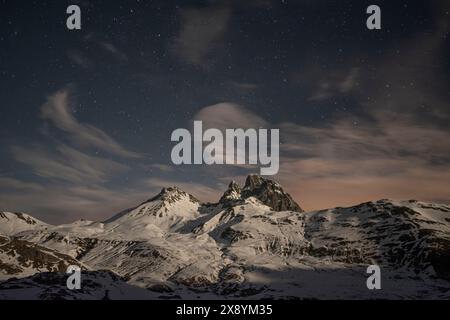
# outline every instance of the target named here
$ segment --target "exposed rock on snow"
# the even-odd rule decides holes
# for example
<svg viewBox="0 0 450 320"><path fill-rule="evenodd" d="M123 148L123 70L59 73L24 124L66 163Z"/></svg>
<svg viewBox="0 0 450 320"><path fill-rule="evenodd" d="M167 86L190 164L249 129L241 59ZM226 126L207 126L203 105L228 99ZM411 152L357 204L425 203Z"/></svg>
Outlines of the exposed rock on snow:
<svg viewBox="0 0 450 320"><path fill-rule="evenodd" d="M7 279L13 277L21 277L31 275L37 272L65 272L69 265L75 265L84 266L79 262L69 256L48 248L26 241L8 237L0 236L0 279Z"/></svg>
<svg viewBox="0 0 450 320"><path fill-rule="evenodd" d="M227 190L222 197L219 202L225 204L231 205L243 200L253 197L257 199L262 203L268 206L275 211L290 211L303 212L299 205L295 202L289 194L285 192L281 186L276 182L269 180L257 175L251 175L247 177L244 187L241 189L234 180L231 182Z"/></svg>

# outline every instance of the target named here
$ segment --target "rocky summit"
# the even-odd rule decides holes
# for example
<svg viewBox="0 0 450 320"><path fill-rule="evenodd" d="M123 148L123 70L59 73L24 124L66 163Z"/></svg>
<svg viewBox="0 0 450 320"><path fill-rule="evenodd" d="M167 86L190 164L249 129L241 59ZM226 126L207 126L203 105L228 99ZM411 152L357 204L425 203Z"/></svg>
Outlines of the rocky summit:
<svg viewBox="0 0 450 320"><path fill-rule="evenodd" d="M244 187L242 188L234 181L231 182L227 190L221 198L219 202L224 203L240 201L253 197L269 207L275 211L287 211L304 212L301 208L293 199L277 182L267 179L257 175L249 175L246 180Z"/></svg>

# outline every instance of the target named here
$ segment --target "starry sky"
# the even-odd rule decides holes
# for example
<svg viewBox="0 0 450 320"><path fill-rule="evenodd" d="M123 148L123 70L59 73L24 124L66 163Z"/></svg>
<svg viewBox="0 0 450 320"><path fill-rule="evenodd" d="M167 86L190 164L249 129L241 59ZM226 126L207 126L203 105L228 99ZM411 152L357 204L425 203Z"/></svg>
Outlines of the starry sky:
<svg viewBox="0 0 450 320"><path fill-rule="evenodd" d="M347 205L384 198L421 200L450 203L450 79L449 2L444 0L388 1L309 0L187 1L74 1L0 0L0 210L23 211L51 223L69 222L81 218L99 221L148 199L165 186L176 185L203 201L217 201L232 178L243 184L246 175L259 172L259 166L207 165L172 165L170 154L174 143L170 141L171 132L178 128L190 128L195 118L214 128L278 128L280 132L280 172L274 177L307 210ZM66 9L71 3L81 6L82 30L66 29ZM366 9L371 3L381 7L382 30L368 30Z"/></svg>

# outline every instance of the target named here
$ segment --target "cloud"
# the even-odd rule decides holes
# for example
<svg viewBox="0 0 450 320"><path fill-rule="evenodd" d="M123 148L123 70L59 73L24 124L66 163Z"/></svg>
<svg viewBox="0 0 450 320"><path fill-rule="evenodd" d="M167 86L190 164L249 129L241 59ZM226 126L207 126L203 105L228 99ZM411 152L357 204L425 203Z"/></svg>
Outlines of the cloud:
<svg viewBox="0 0 450 320"><path fill-rule="evenodd" d="M193 120L201 120L203 125L203 130L210 128L219 129L222 133L223 139L223 146L222 150L215 150L215 156L218 156L231 166L242 168L249 170L257 168L257 165L239 164L235 164L235 157L237 153L246 154L248 159L248 148L240 149L239 148L231 153L226 153L225 143L226 136L225 129L256 129L263 128L268 129L270 124L262 118L242 106L228 102L224 102L203 108L193 117ZM222 172L219 168L217 172Z"/></svg>
<svg viewBox="0 0 450 320"><path fill-rule="evenodd" d="M450 196L448 191L448 183L450 176L446 173L439 175L439 168L430 168L424 167L399 174L373 175L367 174L351 175L351 170L339 170L339 164L335 162L330 163L333 167L333 172L340 171L342 175L333 175L313 178L303 177L301 173L308 168L301 162L285 168L297 173L289 175L286 171L279 179L287 189L305 210L314 210L339 206L349 206L363 202L386 198L397 199L416 199L424 201L450 203ZM395 166L387 168L388 163L384 162L383 166L391 171L401 168L399 163ZM345 167L360 166L361 162L354 162L345 163ZM315 164L324 165L314 160ZM441 169L448 171L448 166ZM314 169L312 166L307 169Z"/></svg>
<svg viewBox="0 0 450 320"><path fill-rule="evenodd" d="M139 158L138 154L128 151L104 132L90 125L78 122L70 110L69 89L63 89L49 97L41 109L41 117L50 122L58 129L69 136L76 146L66 143L58 142L54 145L35 144L30 146L13 146L9 148L15 161L28 167L30 171L24 170L20 178L16 177L0 176L0 210L11 210L28 212L49 222L56 223L68 222L79 218L96 219L104 219L125 208L134 205L151 196L145 188L133 189L134 184L116 191L113 180L123 178L125 174L129 174L131 168L114 160L98 156L98 152L89 155L89 148L95 148L106 152L114 156L126 158ZM30 179L30 173L35 176Z"/></svg>
<svg viewBox="0 0 450 320"><path fill-rule="evenodd" d="M84 55L80 52L76 50L72 50L68 51L67 55L71 62L85 69L87 69L91 67L92 66L92 62Z"/></svg>
<svg viewBox="0 0 450 320"><path fill-rule="evenodd" d="M318 75L312 76L309 74L300 81L305 85L304 81L310 82L313 78L313 83L307 85L312 87L311 88L312 93L308 99L310 101L320 101L348 94L358 87L359 83L359 69L354 67L347 70L339 70L332 72L328 72L322 76ZM315 77L320 79L314 80Z"/></svg>
<svg viewBox="0 0 450 320"><path fill-rule="evenodd" d="M7 177L0 177L0 189L5 193L18 191L25 192L29 192L42 191L46 189L42 186L36 183L25 182L18 179Z"/></svg>
<svg viewBox="0 0 450 320"><path fill-rule="evenodd" d="M412 198L429 201L441 201L450 199L449 179L450 175L450 132L431 125L418 125L409 118L400 117L393 119L386 115L370 122L358 119L358 125L347 119L341 119L329 126L322 128L313 128L290 124L281 124L281 131L287 141L282 147L281 169L278 177L307 209L316 209L341 205L351 205L355 203L383 198L406 199Z"/></svg>
<svg viewBox="0 0 450 320"><path fill-rule="evenodd" d="M349 97L358 114L331 115L326 124L319 123L309 126L289 122L275 123L242 106L227 102L203 108L193 119L203 120L205 127L226 128L279 127L282 143L280 172L274 179L279 180L305 209L316 209L345 205L381 198L413 198L429 201L450 201L450 136L448 126L448 81L445 69L439 67L439 61L445 57L446 35L448 31L448 1L434 1L437 15L435 29L427 33L421 32L400 43L396 42L392 48L386 48L384 56L373 58L362 52L351 55L336 68L323 70L313 64L296 79L306 94L306 103L324 102L335 97ZM139 158L138 154L128 150L100 129L76 119L71 109L70 89L63 89L51 96L41 109L42 117L71 138L73 145L59 144L51 148L40 146L11 148L16 161L31 168L33 173L45 179L29 180L0 176L0 209L24 210L56 223L82 218L101 220L151 197L163 187L177 185L204 201L217 201L230 179L243 180L249 168L230 166L201 166L181 169L159 164L149 165L163 176L173 176L173 180L138 178L125 187L119 187L111 181L118 175L128 172L129 168L115 161L87 154L86 148L94 148L122 158ZM231 4L197 9L180 10L181 26L172 47L174 54L186 63L207 68L217 61L224 43L232 12ZM126 57L115 45L89 35L85 41L92 41L91 50L68 53L73 62L85 68L89 65L82 59L106 56L125 61ZM232 87L250 93L257 89L257 85L250 83L232 83ZM181 174L194 176L195 182L180 179ZM255 1L260 5L271 1ZM233 6L245 3L233 2Z"/></svg>
<svg viewBox="0 0 450 320"><path fill-rule="evenodd" d="M100 47L106 51L106 52L110 53L113 57L119 61L125 62L129 60L128 59L127 55L120 50L114 45L111 43L104 41L102 41L98 43Z"/></svg>
<svg viewBox="0 0 450 320"><path fill-rule="evenodd" d="M449 119L447 76L444 69L437 66L436 61L443 59L445 54L444 45L446 29L442 27L438 27L433 34L420 34L400 44L400 49L394 53L388 54L377 64L374 71L365 78L360 97L361 101L365 98L363 105L370 112L375 113L379 110L393 109L400 113L404 113L422 118L423 121L433 121L437 119ZM430 79L434 79L431 86Z"/></svg>
<svg viewBox="0 0 450 320"><path fill-rule="evenodd" d="M450 160L450 140L441 140L441 138L450 136L450 132L434 125L416 122L412 117L405 115L392 114L388 112L381 112L369 120L354 116L350 118L341 118L323 128L301 126L290 123L283 123L280 127L286 142L282 147L289 151L296 151L300 154L309 157L318 156L337 160L344 159L350 155L352 159L373 158L377 156L384 157L400 158L415 157L431 163L441 159Z"/></svg>
<svg viewBox="0 0 450 320"><path fill-rule="evenodd" d="M445 36L448 32L448 20L445 15L444 2L435 1L436 25L426 33L420 32L386 50L386 55L374 60L362 53L357 53L335 69L310 68L296 79L303 89L312 92L308 101L323 101L337 97L351 97L359 113L334 114L325 124L317 124L310 127L292 123L279 124L282 138L280 173L277 177L306 209L317 209L339 205L344 206L380 198L415 199L450 203L450 131L447 125L450 116L447 99L448 92L445 69L438 67L445 56ZM354 62L364 56L365 66L355 67ZM434 79L432 86L430 79Z"/></svg>
<svg viewBox="0 0 450 320"><path fill-rule="evenodd" d="M145 168L150 170L154 170L152 169L162 172L172 172L174 171L174 167L169 165L157 163L154 164L146 165Z"/></svg>
<svg viewBox="0 0 450 320"><path fill-rule="evenodd" d="M187 63L198 66L206 66L211 63L210 54L216 49L221 46L229 21L231 10L230 6L214 6L198 9L189 9L181 10L181 16L182 24L179 33L174 42L173 47L175 54Z"/></svg>
<svg viewBox="0 0 450 320"><path fill-rule="evenodd" d="M81 146L86 147L93 147L106 152L119 156L127 158L136 158L140 157L137 153L127 150L107 134L103 131L91 125L87 124L81 123L75 118L70 109L70 94L68 89L63 89L48 97L47 102L41 107L41 114L42 118L49 121L57 128L69 134L73 140Z"/></svg>
<svg viewBox="0 0 450 320"><path fill-rule="evenodd" d="M225 102L202 108L194 117L194 120L202 120L205 128L216 128L221 130L237 128L254 128L265 127L269 124L264 119L250 111L244 107L233 103Z"/></svg>
<svg viewBox="0 0 450 320"><path fill-rule="evenodd" d="M244 93L252 93L260 87L258 85L254 83L240 82L234 81L230 81L230 85L236 88L239 92Z"/></svg>
<svg viewBox="0 0 450 320"><path fill-rule="evenodd" d="M328 125L322 127L301 125L293 123L270 123L244 107L228 103L223 103L204 108L193 118L205 121L206 127L227 128L237 128L279 127L282 143L280 147L280 172L274 178L280 181L306 209L318 209L340 205L352 205L359 202L387 198L407 199L412 198L429 201L440 201L450 199L450 190L449 186L450 170L450 131L433 123L423 123L412 114L395 113L385 109L371 112L370 116L355 116L337 117ZM227 171L222 167L211 170L207 167L202 168L216 177L218 171L221 177L225 176L241 181L243 173L235 170L244 168L228 167Z"/></svg>
<svg viewBox="0 0 450 320"><path fill-rule="evenodd" d="M129 62L129 57L119 46L100 35L95 33L89 33L79 39L78 45L71 48L67 51L67 56L71 63L84 69L88 69L100 67L110 67L112 59L114 64L120 63L124 64Z"/></svg>
<svg viewBox="0 0 450 320"><path fill-rule="evenodd" d="M103 221L126 208L130 208L154 195L147 190L139 189L128 189L117 190L96 185L78 185L61 187L59 184L47 184L43 189L26 192L22 190L23 192L0 193L0 203L3 210L20 211L29 213L44 221L56 224L71 222L80 219L85 219L97 221Z"/></svg>
<svg viewBox="0 0 450 320"><path fill-rule="evenodd" d="M56 152L50 152L41 147L37 146L30 148L17 147L12 147L12 152L15 159L19 162L31 167L34 173L40 177L56 179L74 183L98 183L107 181L108 178L118 173L122 173L128 170L128 167L111 160L88 155L66 145L59 145Z"/></svg>

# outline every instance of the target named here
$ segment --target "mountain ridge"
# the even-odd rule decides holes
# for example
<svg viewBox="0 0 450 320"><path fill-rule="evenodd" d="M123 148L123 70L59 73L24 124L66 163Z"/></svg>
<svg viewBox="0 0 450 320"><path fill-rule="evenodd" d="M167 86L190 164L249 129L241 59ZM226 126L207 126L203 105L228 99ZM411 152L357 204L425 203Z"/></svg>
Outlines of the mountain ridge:
<svg viewBox="0 0 450 320"><path fill-rule="evenodd" d="M370 294L360 290L361 283L365 284L364 267L371 264L380 264L389 278L384 282L393 289L393 296L419 296L423 290L428 290L430 297L443 294L440 290L448 287L450 291L450 206L427 203L414 200L398 201L385 199L367 202L345 208L341 207L305 212L278 183L258 176L249 176L242 188L233 180L217 203L202 204L193 196L176 187L163 188L159 194L102 222L81 221L59 226L48 225L22 229L12 235L17 239L66 254L93 270L110 270L124 279L131 285L157 291L164 291L169 296L192 297L193 293L205 297L217 296L236 297L247 295L257 298L285 297L334 298L325 292L314 289L314 282L319 281L325 289L327 283L336 281L340 297L355 297L355 291L362 295ZM406 288L399 289L399 283Z"/></svg>

